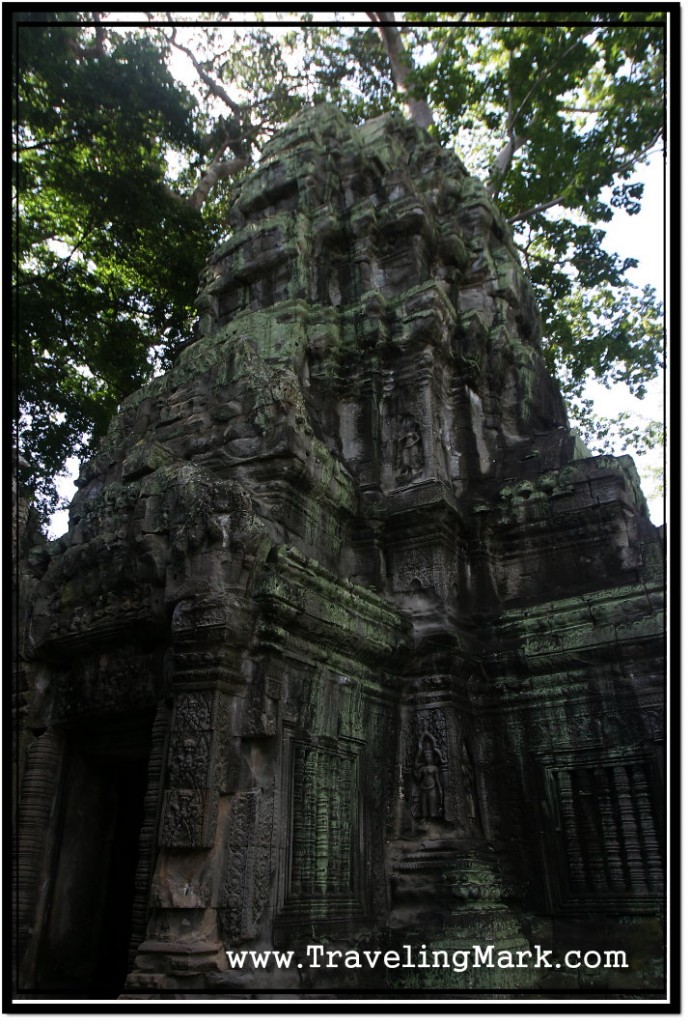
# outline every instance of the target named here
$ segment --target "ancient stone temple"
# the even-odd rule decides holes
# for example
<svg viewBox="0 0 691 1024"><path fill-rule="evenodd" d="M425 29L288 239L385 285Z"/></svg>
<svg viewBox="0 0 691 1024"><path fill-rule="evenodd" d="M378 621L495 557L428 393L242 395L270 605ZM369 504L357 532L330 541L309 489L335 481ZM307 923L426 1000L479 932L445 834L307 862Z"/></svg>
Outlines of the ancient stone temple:
<svg viewBox="0 0 691 1024"><path fill-rule="evenodd" d="M385 115L354 129L332 108L302 113L275 137L235 195L228 234L201 275L199 331L171 369L124 402L97 456L81 469L66 536L43 547L21 537L17 734L17 971L21 993L124 995L338 991L528 993L661 992L664 985L664 585L661 536L648 517L631 459L590 456L568 425L561 397L542 360L540 317L503 218L457 159L400 116ZM572 951L625 950L628 966L609 970L604 958L562 959ZM473 969L453 971L443 954L494 947ZM242 951L297 951L289 967L257 964ZM361 960L362 951L402 951L400 963ZM321 968L305 957L308 943L324 948ZM539 946L560 969L531 954Z"/></svg>

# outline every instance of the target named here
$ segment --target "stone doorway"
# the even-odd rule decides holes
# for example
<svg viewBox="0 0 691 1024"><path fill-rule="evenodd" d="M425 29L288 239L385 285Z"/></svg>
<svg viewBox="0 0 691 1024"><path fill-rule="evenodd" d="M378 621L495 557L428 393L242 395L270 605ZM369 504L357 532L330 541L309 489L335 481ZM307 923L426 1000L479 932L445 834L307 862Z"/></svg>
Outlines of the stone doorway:
<svg viewBox="0 0 691 1024"><path fill-rule="evenodd" d="M141 842L151 738L151 716L134 721L73 730L68 739L47 911L38 961L39 989L80 997L115 998L123 992L129 962L137 937L132 935L138 865L149 860L150 851L143 850Z"/></svg>

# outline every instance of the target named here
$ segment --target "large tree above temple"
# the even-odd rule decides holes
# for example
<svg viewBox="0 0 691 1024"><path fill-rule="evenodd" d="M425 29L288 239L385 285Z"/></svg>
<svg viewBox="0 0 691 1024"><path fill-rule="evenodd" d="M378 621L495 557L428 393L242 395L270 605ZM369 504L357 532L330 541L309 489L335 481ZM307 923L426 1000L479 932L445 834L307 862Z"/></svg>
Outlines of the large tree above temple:
<svg viewBox="0 0 691 1024"><path fill-rule="evenodd" d="M103 430L119 401L158 368L167 365L192 334L197 277L210 247L225 232L224 217L233 187L257 157L259 144L302 106L320 100L335 102L356 122L403 103L445 143L455 145L472 170L485 175L489 189L514 228L544 314L546 357L567 391L577 396L589 374L608 382L623 380L639 394L657 371L661 356L661 320L653 293L637 291L625 276L631 261L604 251L602 225L618 206L635 215L642 195L635 168L661 141L664 122L664 19L650 12L578 12L569 16L502 12L491 25L484 14L432 15L409 26L393 23L391 12L364 12L360 26L309 24L309 14L282 36L261 25L239 29L213 24L197 29L153 21L136 32L110 25L107 15L37 13L18 22L15 34L17 189L17 390L22 418L22 447L47 508L56 501L50 482L70 454L86 449ZM184 56L197 81L188 90L170 71L172 55Z"/></svg>

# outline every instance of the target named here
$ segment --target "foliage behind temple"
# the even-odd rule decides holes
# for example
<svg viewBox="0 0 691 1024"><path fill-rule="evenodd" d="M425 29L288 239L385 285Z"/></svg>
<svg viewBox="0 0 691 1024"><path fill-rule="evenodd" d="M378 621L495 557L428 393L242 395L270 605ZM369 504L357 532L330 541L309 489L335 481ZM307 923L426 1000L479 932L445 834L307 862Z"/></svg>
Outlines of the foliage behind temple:
<svg viewBox="0 0 691 1024"><path fill-rule="evenodd" d="M16 359L22 446L44 512L56 507L55 477L71 454L86 455L124 397L169 362L193 336L197 277L211 248L226 233L225 216L234 189L257 159L260 145L303 106L324 100L337 103L355 123L396 106L417 103L429 112L431 134L457 147L470 169L482 176L513 227L543 313L546 358L568 398L582 400L583 383L592 375L607 383L625 381L639 397L659 369L662 347L661 309L651 289L639 290L626 278L633 261L604 251L602 226L618 206L635 216L642 196L635 168L660 143L664 119L664 26L653 12L616 14L580 11L566 16L500 13L497 26L472 11L461 27L448 15L418 16L414 27L392 24L390 15L370 12L371 27L313 26L308 14L282 38L260 25L242 30L201 28L192 39L182 24L118 30L99 16L88 22L82 12L23 16L16 33ZM183 53L197 76L193 94L170 73L170 56ZM581 422L599 448L598 427L581 400Z"/></svg>

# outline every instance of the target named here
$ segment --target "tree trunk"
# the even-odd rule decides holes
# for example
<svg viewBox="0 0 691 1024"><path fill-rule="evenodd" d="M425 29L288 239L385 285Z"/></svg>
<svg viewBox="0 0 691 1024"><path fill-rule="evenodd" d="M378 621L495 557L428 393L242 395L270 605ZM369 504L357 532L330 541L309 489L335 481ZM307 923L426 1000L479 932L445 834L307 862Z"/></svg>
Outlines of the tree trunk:
<svg viewBox="0 0 691 1024"><path fill-rule="evenodd" d="M486 185L492 198L496 198L500 188L509 170L515 154L527 141L527 136L517 136L512 134L508 141L497 156L495 160Z"/></svg>
<svg viewBox="0 0 691 1024"><path fill-rule="evenodd" d="M433 124L432 112L426 100L415 98L411 95L409 85L410 59L404 47L399 30L395 23L393 13L386 11L367 12L369 17L376 25L386 50L390 65L395 88L405 105L409 116L420 128L427 129Z"/></svg>
<svg viewBox="0 0 691 1024"><path fill-rule="evenodd" d="M235 174L248 165L248 159L237 158L230 160L217 160L211 163L209 167L205 169L199 182L191 195L187 198L187 202L194 210L201 210L211 190L216 186L218 182Z"/></svg>

